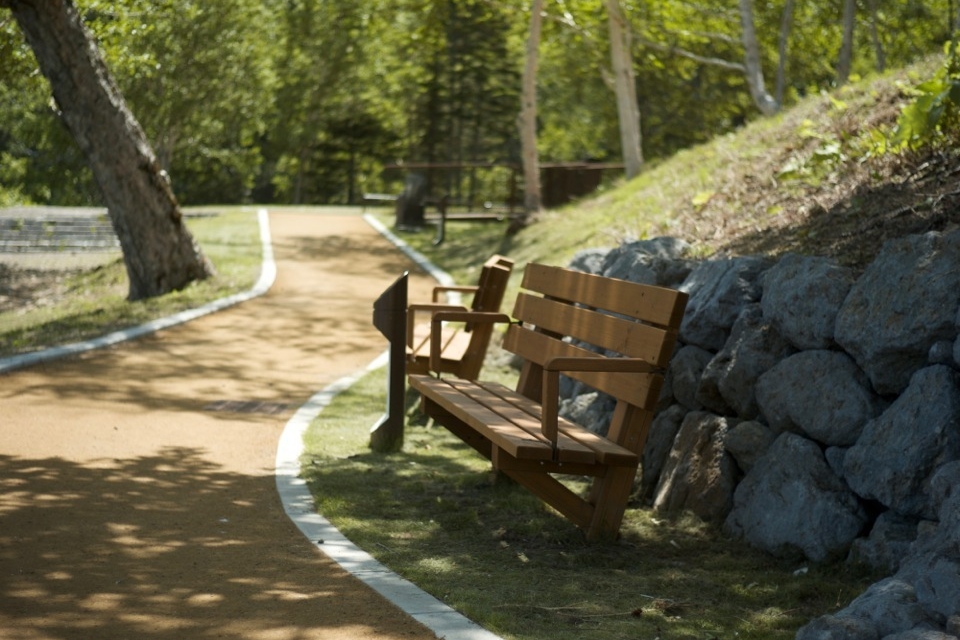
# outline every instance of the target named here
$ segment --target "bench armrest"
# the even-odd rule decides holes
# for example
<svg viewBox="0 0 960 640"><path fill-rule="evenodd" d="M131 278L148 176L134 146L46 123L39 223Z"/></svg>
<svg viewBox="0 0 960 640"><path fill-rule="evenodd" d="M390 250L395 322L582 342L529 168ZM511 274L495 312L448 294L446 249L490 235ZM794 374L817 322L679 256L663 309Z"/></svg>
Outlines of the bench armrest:
<svg viewBox="0 0 960 640"><path fill-rule="evenodd" d="M634 358L582 357L553 357L544 364L544 370L541 405L542 409L541 422L541 433L556 446L558 435L559 387L559 377L562 372L573 371L585 372L650 373L662 370L645 360Z"/></svg>
<svg viewBox="0 0 960 640"><path fill-rule="evenodd" d="M440 372L440 366L442 346L441 341L441 326L443 322L467 322L475 324L495 324L499 323L510 324L511 317L503 313L493 312L461 311L440 311L432 315L431 326L430 368L434 371Z"/></svg>
<svg viewBox="0 0 960 640"><path fill-rule="evenodd" d="M433 288L432 297L433 302L438 302L441 293L450 292L456 292L470 294L474 294L479 290L479 286L467 285L438 285Z"/></svg>
<svg viewBox="0 0 960 640"><path fill-rule="evenodd" d="M416 322L416 314L422 312L429 312L432 317L435 313L442 312L464 312L468 310L465 307L458 305L423 303L414 303L407 306L406 339L406 343L408 347L413 347L413 341Z"/></svg>

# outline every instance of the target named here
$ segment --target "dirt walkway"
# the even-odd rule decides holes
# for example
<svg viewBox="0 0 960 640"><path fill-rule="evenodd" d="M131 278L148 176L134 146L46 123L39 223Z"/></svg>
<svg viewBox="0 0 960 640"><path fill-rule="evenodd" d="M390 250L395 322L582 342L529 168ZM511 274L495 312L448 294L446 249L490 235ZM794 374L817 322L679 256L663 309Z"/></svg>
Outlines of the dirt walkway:
<svg viewBox="0 0 960 640"><path fill-rule="evenodd" d="M404 269L411 270L411 295L423 298L432 282L358 216L282 212L270 215L279 277L267 295L213 315L117 347L0 376L0 640L222 638L252 640L431 638L435 636L315 550L286 517L277 495L273 471L278 436L295 408L324 386L367 365L387 345L370 324L372 300Z"/></svg>

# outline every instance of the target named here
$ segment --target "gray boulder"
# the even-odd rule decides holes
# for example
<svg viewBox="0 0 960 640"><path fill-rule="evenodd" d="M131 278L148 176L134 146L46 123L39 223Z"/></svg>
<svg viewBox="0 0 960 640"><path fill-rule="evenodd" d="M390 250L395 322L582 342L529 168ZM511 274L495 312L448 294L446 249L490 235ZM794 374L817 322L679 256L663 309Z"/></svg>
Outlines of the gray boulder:
<svg viewBox="0 0 960 640"><path fill-rule="evenodd" d="M882 640L956 640L958 636L937 630L918 628L885 636Z"/></svg>
<svg viewBox="0 0 960 640"><path fill-rule="evenodd" d="M852 356L867 374L879 394L898 394L906 388L913 373L925 366L931 346L941 340L954 341L957 336L956 320L960 299L960 231L945 235L935 232L888 241L877 257L852 288L838 315L835 330L836 341Z"/></svg>
<svg viewBox="0 0 960 640"><path fill-rule="evenodd" d="M799 352L783 360L759 377L756 387L756 399L761 412L775 432L789 431L796 432L829 446L850 446L856 441L867 422L879 414L883 406L880 400L872 391L866 377L849 356L840 352L819 350Z"/></svg>
<svg viewBox="0 0 960 640"><path fill-rule="evenodd" d="M868 537L858 538L851 547L848 562L865 565L876 571L892 576L899 568L901 560L907 556L914 541L917 537L917 519L902 516L892 511L886 511L878 517Z"/></svg>
<svg viewBox="0 0 960 640"><path fill-rule="evenodd" d="M871 586L846 608L836 614L821 616L799 630L795 640L857 640L869 638L878 639L928 624L927 616L918 601L914 587L909 583L893 578L887 578Z"/></svg>
<svg viewBox="0 0 960 640"><path fill-rule="evenodd" d="M745 419L755 419L759 414L755 391L757 378L792 352L792 347L771 324L764 320L760 305L754 304L746 307L733 325L730 336L723 348L710 362L704 370L697 398L706 408L718 413L727 413L727 406L739 417Z"/></svg>
<svg viewBox="0 0 960 640"><path fill-rule="evenodd" d="M659 286L676 287L686 278L692 267L687 261L681 259L689 248L689 244L677 238L669 237L659 237L652 239L626 243L608 253L601 268L603 276Z"/></svg>
<svg viewBox="0 0 960 640"><path fill-rule="evenodd" d="M598 275L602 273L605 260L611 250L604 248L596 248L582 250L576 253L569 263L569 268L583 272Z"/></svg>
<svg viewBox="0 0 960 640"><path fill-rule="evenodd" d="M853 270L838 265L833 259L787 254L764 275L762 300L763 316L769 320L789 342L799 349L828 349L834 345L834 330L839 310L855 280Z"/></svg>
<svg viewBox="0 0 960 640"><path fill-rule="evenodd" d="M817 444L796 434L781 434L736 489L733 508L726 521L728 531L761 549L781 557L803 556L815 562L825 562L844 556L868 520L866 512L853 493L829 468Z"/></svg>
<svg viewBox="0 0 960 640"><path fill-rule="evenodd" d="M680 332L680 340L686 344L692 344L716 352L722 348L735 321L745 306L760 300L762 289L759 280L762 274L773 262L766 257L738 257L704 261L695 266L679 288L690 294Z"/></svg>
<svg viewBox="0 0 960 640"><path fill-rule="evenodd" d="M729 427L727 419L705 412L691 412L685 416L662 470L655 492L653 508L658 511L674 513L685 510L690 511L709 522L721 522L729 511L737 478L737 468L733 459L723 446L723 439Z"/></svg>
<svg viewBox="0 0 960 640"><path fill-rule="evenodd" d="M946 340L942 340L935 343L930 347L927 360L928 364L941 364L954 367L953 354L954 343Z"/></svg>
<svg viewBox="0 0 960 640"><path fill-rule="evenodd" d="M684 418L688 411L685 407L675 404L658 414L652 422L648 438L642 454L641 461L640 486L635 498L647 505L651 502L665 462Z"/></svg>
<svg viewBox="0 0 960 640"><path fill-rule="evenodd" d="M724 439L724 445L734 458L741 470L745 473L749 473L758 461L767 451L771 445L776 439L776 435L765 425L756 421L745 421L736 425L728 431Z"/></svg>
<svg viewBox="0 0 960 640"><path fill-rule="evenodd" d="M599 435L605 436L609 426L608 418L615 408L616 401L609 395L594 391L577 395L569 399L562 400L558 411L559 415L578 424Z"/></svg>
<svg viewBox="0 0 960 640"><path fill-rule="evenodd" d="M928 493L929 479L938 467L948 462L960 459L960 392L957 373L948 367L937 365L916 372L905 392L881 415L867 424L858 442L847 451L844 461L844 477L856 493L866 498L876 500L903 515L934 519L937 514Z"/></svg>
<svg viewBox="0 0 960 640"><path fill-rule="evenodd" d="M696 398L704 370L715 355L711 352L693 345L686 345L679 349L671 360L666 378L675 399L689 410L698 410L704 407Z"/></svg>

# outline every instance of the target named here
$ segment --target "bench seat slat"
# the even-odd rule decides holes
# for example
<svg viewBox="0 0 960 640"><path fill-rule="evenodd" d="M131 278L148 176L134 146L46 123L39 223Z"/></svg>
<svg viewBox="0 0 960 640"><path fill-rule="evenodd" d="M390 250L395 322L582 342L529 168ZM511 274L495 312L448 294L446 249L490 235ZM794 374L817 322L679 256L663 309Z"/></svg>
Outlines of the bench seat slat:
<svg viewBox="0 0 960 640"><path fill-rule="evenodd" d="M538 439L542 440L551 446L541 433L541 412L538 404L530 402L504 386L494 383L477 382L473 384L464 381L450 380L451 386L478 403L491 409L511 422L519 429ZM557 438L557 460L562 462L595 463L597 456L593 449L564 434ZM570 428L576 426L567 423Z"/></svg>
<svg viewBox="0 0 960 640"><path fill-rule="evenodd" d="M638 463L638 456L630 450L567 420L560 418L559 422L560 442L564 442L565 438L573 441L593 451L601 464L617 466L628 466ZM541 405L521 395L498 383L486 382L477 382L491 392L506 398L522 410L536 416L539 424Z"/></svg>
<svg viewBox="0 0 960 640"><path fill-rule="evenodd" d="M427 395L445 409L493 442L513 457L534 460L551 460L553 456L552 446L547 442L517 427L488 407L472 401L465 401L463 394L452 386L447 381L422 375L411 375L409 380L412 387Z"/></svg>

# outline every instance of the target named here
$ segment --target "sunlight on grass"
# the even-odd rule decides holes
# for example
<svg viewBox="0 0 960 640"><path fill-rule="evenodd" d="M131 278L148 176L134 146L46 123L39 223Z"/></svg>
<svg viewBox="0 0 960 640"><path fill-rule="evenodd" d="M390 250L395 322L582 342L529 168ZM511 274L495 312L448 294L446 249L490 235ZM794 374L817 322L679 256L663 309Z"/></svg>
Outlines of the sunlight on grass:
<svg viewBox="0 0 960 640"><path fill-rule="evenodd" d="M88 339L197 306L251 288L258 276L261 264L259 229L255 210L250 208L226 207L212 210L216 215L186 219L188 227L218 272L214 278L192 283L184 289L164 296L133 302L127 300L127 277L121 257L105 265L72 273L65 280L65 296L54 305L0 313L0 357Z"/></svg>
<svg viewBox="0 0 960 640"><path fill-rule="evenodd" d="M580 532L521 488L492 474L488 463L444 429L425 422L416 411L416 398L408 397L409 418L402 452L376 455L368 447L370 425L374 425L385 409L386 372L382 368L363 377L354 387L336 397L311 426L306 435L302 472L315 496L318 510L349 538L386 565L487 628L507 638L595 639L664 637L693 640L707 637L792 638L798 628L814 617L837 609L861 592L870 579L845 566L810 567L808 573L794 574L799 565L777 560L730 539L691 515L665 520L646 509L630 508L617 543L586 544Z"/></svg>

